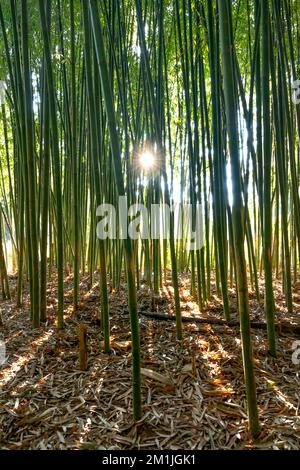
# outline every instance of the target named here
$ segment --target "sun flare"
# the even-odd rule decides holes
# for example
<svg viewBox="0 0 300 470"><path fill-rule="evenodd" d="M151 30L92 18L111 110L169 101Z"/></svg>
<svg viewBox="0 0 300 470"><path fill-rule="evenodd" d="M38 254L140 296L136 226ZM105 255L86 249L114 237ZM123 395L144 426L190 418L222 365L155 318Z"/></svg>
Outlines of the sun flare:
<svg viewBox="0 0 300 470"><path fill-rule="evenodd" d="M141 168L147 171L148 171L154 168L156 160L154 155L151 151L147 150L140 154L139 161Z"/></svg>

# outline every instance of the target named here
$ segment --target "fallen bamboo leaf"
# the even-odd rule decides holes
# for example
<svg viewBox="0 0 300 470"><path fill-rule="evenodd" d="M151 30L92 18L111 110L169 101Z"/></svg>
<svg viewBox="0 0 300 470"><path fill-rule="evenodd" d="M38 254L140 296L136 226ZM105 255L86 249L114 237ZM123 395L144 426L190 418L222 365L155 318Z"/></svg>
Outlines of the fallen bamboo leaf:
<svg viewBox="0 0 300 470"><path fill-rule="evenodd" d="M148 378L158 381L164 384L167 384L172 385L172 383L171 379L157 372L150 369L142 368L141 369L141 374L147 377Z"/></svg>

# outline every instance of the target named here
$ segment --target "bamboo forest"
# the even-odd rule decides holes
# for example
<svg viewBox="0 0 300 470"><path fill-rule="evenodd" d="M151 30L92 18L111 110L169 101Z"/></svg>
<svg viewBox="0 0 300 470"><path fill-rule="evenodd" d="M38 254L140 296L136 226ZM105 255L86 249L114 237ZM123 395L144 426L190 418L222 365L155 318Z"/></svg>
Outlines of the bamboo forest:
<svg viewBox="0 0 300 470"><path fill-rule="evenodd" d="M289 0L0 0L0 450L109 450L113 451L300 450L300 1Z"/></svg>

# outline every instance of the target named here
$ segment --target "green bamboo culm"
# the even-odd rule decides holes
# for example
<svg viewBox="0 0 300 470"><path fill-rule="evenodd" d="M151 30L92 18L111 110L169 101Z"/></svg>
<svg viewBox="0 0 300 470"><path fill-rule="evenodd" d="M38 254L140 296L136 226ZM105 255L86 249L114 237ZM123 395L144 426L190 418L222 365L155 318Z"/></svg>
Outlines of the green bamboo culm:
<svg viewBox="0 0 300 470"><path fill-rule="evenodd" d="M2 295L3 299L9 299L11 298L8 278L4 252L3 245L3 226L2 217L3 219L2 211L2 207L0 207L0 272L2 291Z"/></svg>
<svg viewBox="0 0 300 470"><path fill-rule="evenodd" d="M263 243L263 253L265 277L265 311L267 323L267 327L269 347L269 352L272 356L276 356L276 341L274 315L274 302L272 272L272 254L271 250L272 244L272 214L271 191L271 163L272 147L270 121L270 33L269 4L269 0L261 0L262 44L262 72L261 76L262 82L263 125L263 194L264 200Z"/></svg>
<svg viewBox="0 0 300 470"><path fill-rule="evenodd" d="M92 171L93 179L92 179L95 192L96 206L100 205L102 201L101 187L99 165L98 140L97 127L96 123L99 119L95 104L95 97L93 83L93 78L92 61L90 35L90 25L88 9L83 7L84 45L84 49L86 68L86 85L88 101L89 118L90 140L91 167ZM109 313L109 307L107 285L106 260L104 241L99 239L100 271L101 308L101 321L103 330L104 342L104 352L109 353L110 351L110 336Z"/></svg>
<svg viewBox="0 0 300 470"><path fill-rule="evenodd" d="M221 137L220 92L218 82L218 77L219 59L216 48L217 43L214 18L213 3L211 0L207 0L208 22L209 61L212 86L212 123L213 145L214 154L213 165L214 169L213 176L214 185L213 194L216 219L214 223L217 253L216 254L216 259L218 262L215 267L220 276L223 302L224 315L226 320L230 321L230 309L228 296L226 255L224 237L225 237L224 228L224 212L222 190L222 178L221 161L222 157L221 142ZM217 219L219 223L217 227L216 223Z"/></svg>
<svg viewBox="0 0 300 470"><path fill-rule="evenodd" d="M45 67L45 62L43 62L43 81L42 102L43 124L42 130L43 140L43 145L41 154L43 159L42 178L42 185L43 189L42 194L41 223L41 283L40 287L41 293L41 321L46 321L47 295L47 256L48 222L49 213L50 185L50 123L48 89Z"/></svg>
<svg viewBox="0 0 300 470"><path fill-rule="evenodd" d="M125 196L124 178L123 178L120 146L111 87L111 83L109 78L103 39L97 4L96 0L88 0L91 19L94 43L98 64L101 81L103 96L106 111L111 151L113 161L115 178L118 196ZM129 310L131 327L132 347L133 394L133 410L135 420L139 420L142 414L141 403L141 399L140 342L139 323L137 307L137 298L135 278L135 267L134 254L131 241L128 237L123 240L126 263L128 298Z"/></svg>
<svg viewBox="0 0 300 470"><path fill-rule="evenodd" d="M240 320L244 371L246 387L249 425L250 432L253 437L257 437L260 431L257 405L253 358L251 341L247 276L246 263L244 249L244 241L245 235L243 227L243 206L240 165L239 148L239 136L238 123L237 100L233 55L234 46L233 42L231 12L230 0L218 0L220 20L220 37L225 100L226 118L226 124L229 142L230 157L233 192L232 217L236 260L238 305Z"/></svg>
<svg viewBox="0 0 300 470"><path fill-rule="evenodd" d="M71 147L72 162L73 194L73 210L74 224L73 222L74 230L74 263L73 270L74 282L73 303L75 310L78 305L79 276L79 242L80 230L79 207L78 178L77 147L77 114L76 91L76 64L75 45L74 0L70 0L70 21L71 29L70 27L71 37Z"/></svg>
<svg viewBox="0 0 300 470"><path fill-rule="evenodd" d="M61 330L64 326L64 245L63 222L63 215L61 175L59 148L59 141L57 119L54 77L52 67L50 41L49 33L47 25L46 12L49 12L49 8L47 8L48 1L39 0L39 6L43 39L45 63L48 88L50 114L50 118L52 137L52 158L54 174L54 183L56 210L56 239L57 261L58 287L57 328Z"/></svg>
<svg viewBox="0 0 300 470"><path fill-rule="evenodd" d="M162 172L164 183L164 190L165 202L170 208L171 202L166 169L165 154L165 150L163 146L162 131L155 97L154 92L154 87L150 67L148 54L145 39L145 34L142 19L141 0L136 0L136 5L138 28L141 47L143 55L143 60L145 64L145 71L147 78L149 88L151 105L154 118L154 127L158 146L162 154ZM174 218L172 213L170 216L170 235L169 239L172 274L172 279L174 291L175 310L176 318L176 335L178 340L182 341L182 322L179 291L176 254L175 250L174 231Z"/></svg>
<svg viewBox="0 0 300 470"><path fill-rule="evenodd" d="M31 297L31 315L34 327L38 327L40 323L40 295L39 260L38 236L37 223L36 190L36 173L34 151L34 142L33 119L31 83L31 75L29 62L28 33L28 16L27 0L22 0L22 16L22 46L23 68L25 104L24 109L24 115L26 134L24 141L26 142L26 151L25 155L26 163L25 184L28 188L28 193L27 204L28 208L27 213L27 219L29 230L27 233L29 237L28 242L30 246L28 261L30 268L31 287L30 291Z"/></svg>

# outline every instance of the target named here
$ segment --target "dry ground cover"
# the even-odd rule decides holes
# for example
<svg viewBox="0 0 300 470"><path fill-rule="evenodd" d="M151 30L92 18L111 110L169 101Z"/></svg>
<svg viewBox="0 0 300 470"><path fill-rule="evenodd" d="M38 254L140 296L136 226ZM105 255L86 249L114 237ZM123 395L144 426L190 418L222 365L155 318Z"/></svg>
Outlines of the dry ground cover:
<svg viewBox="0 0 300 470"><path fill-rule="evenodd" d="M119 292L111 292L110 297L112 354L106 355L101 352L102 333L98 320L99 298L97 281L89 291L87 277L81 277L80 308L76 313L72 313L72 278L66 280L66 328L58 334L55 324L56 291L54 278L48 293L48 322L39 328L32 330L28 313L28 304L17 310L14 301L1 301L2 319L0 337L6 341L7 361L0 369L0 449L254 449L298 449L300 445L300 423L299 412L300 394L299 367L292 362L292 344L298 336L293 332L278 331L278 360L268 357L266 330L252 329L259 409L262 427L260 438L254 443L248 435L239 328L212 324L185 323L184 328L184 340L182 345L175 341L175 322L152 319L142 314L151 312L152 302L145 286L139 290L139 299L143 380L143 418L135 424L132 417L131 390L131 361L129 319L126 307L126 292L123 286ZM202 314L189 295L185 279L181 279L181 299L185 316L222 318L222 311L216 295ZM88 370L82 373L78 366L78 326L86 323L88 334ZM172 288L169 281L156 303L156 309L162 313L171 314L173 308L171 300ZM287 315L283 306L283 298L277 285L276 300L277 318L283 320ZM253 319L263 319L263 308L251 297L251 310ZM295 294L295 312L299 311L298 298ZM232 290L231 305L235 303Z"/></svg>

